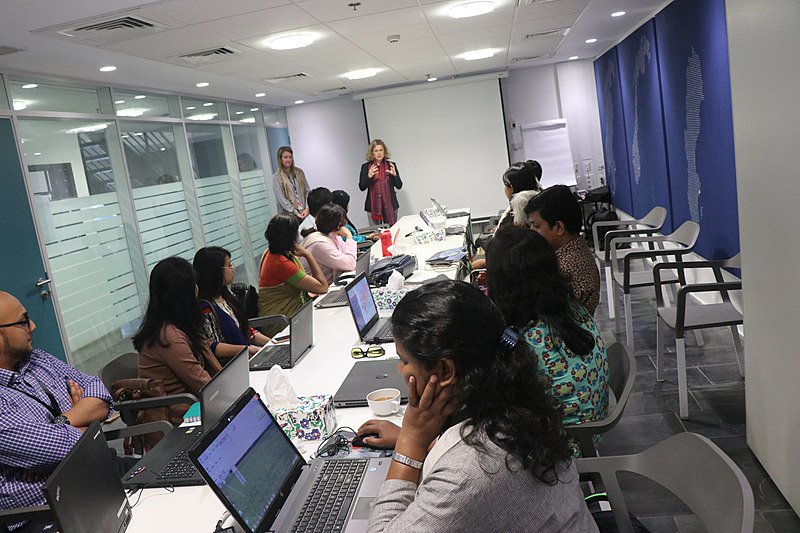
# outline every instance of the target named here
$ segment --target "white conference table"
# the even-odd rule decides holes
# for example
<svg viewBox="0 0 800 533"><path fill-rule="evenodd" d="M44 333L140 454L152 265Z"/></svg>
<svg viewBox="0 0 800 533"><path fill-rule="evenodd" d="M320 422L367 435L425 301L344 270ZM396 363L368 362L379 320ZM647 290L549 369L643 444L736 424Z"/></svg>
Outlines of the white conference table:
<svg viewBox="0 0 800 533"><path fill-rule="evenodd" d="M343 307L313 310L313 346L293 369L285 370L298 396L325 394L333 396L357 360L351 357L351 347L362 346L349 307ZM136 503L128 533L177 532L212 532L217 522L225 511L223 505L208 486L176 487L172 493L162 488L145 489L129 498L132 505ZM397 250L417 256L417 270L406 282L420 282L440 274L453 278L456 274L456 267L435 270L425 264L425 260L440 251L463 246L465 235L448 235L445 240L422 245L415 245L411 233L426 226L419 215L408 215L401 218L392 228ZM381 418L401 425L403 412L387 417L376 417L368 407L336 409L337 426L356 429L369 418ZM250 372L250 386L263 395L268 371ZM307 460L317 448L320 441L305 441L302 453ZM375 359L397 357L394 343L382 344L387 355ZM468 217L448 219L447 226L469 224ZM381 245L379 240L370 250L374 257L381 257ZM468 212L468 209L452 210Z"/></svg>

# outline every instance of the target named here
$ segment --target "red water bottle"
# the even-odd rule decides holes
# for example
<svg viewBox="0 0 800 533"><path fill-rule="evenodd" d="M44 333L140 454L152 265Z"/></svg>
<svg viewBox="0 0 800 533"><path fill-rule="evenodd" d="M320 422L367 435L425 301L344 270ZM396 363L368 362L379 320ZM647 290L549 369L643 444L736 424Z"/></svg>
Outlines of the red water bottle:
<svg viewBox="0 0 800 533"><path fill-rule="evenodd" d="M392 235L390 229L382 229L380 232L380 237L382 248L383 257L391 255L389 251L389 247L393 244L392 241Z"/></svg>

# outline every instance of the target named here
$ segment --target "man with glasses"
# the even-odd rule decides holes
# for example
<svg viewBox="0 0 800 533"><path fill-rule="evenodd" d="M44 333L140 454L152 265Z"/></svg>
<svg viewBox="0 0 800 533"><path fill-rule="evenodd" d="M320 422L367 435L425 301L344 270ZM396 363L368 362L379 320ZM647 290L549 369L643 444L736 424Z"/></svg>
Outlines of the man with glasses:
<svg viewBox="0 0 800 533"><path fill-rule="evenodd" d="M111 412L111 396L99 378L82 373L42 350L33 349L32 334L36 327L23 306L13 295L0 291L0 510L45 504L41 487L47 477L68 453L90 423L97 420L105 420Z"/></svg>

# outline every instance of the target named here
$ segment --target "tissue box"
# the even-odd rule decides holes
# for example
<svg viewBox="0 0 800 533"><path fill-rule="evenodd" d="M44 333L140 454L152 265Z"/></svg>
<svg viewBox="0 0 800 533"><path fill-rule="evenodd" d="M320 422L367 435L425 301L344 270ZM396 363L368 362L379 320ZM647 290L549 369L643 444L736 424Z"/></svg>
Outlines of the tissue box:
<svg viewBox="0 0 800 533"><path fill-rule="evenodd" d="M393 310L399 302L405 295L409 291L406 289L391 289L387 287L381 287L372 289L373 298L379 311L384 311Z"/></svg>
<svg viewBox="0 0 800 533"><path fill-rule="evenodd" d="M336 418L331 395L316 395L312 396L298 397L300 405L293 408L285 408L269 409L278 421L284 431L290 438L294 437L301 440L315 440L327 438L336 428Z"/></svg>

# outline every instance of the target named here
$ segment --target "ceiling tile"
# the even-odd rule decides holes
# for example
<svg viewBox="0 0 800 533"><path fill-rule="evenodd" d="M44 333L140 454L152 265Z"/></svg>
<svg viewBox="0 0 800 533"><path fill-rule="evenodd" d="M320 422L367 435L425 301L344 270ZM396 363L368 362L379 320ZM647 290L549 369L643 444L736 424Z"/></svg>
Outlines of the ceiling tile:
<svg viewBox="0 0 800 533"><path fill-rule="evenodd" d="M429 73L428 68L432 68L436 66L445 64L450 65L451 61L447 54L437 47L432 49L422 50L389 56L382 58L383 62L392 68L405 69L411 68L417 66Z"/></svg>
<svg viewBox="0 0 800 533"><path fill-rule="evenodd" d="M504 46L507 46L511 33L512 25L506 25L482 28L439 36L438 40L443 46L447 46L459 44L474 44L473 48L478 48L485 47L480 44L489 41L493 42L502 41Z"/></svg>
<svg viewBox="0 0 800 533"><path fill-rule="evenodd" d="M412 40L434 37L434 34L427 23L408 26L396 27L390 30L381 30L368 33L348 34L343 34L348 40L361 47L371 47L389 44L387 40L387 35L394 34L399 34L401 38L401 43Z"/></svg>
<svg viewBox="0 0 800 533"><path fill-rule="evenodd" d="M374 61L374 57L361 49L354 50L330 55L320 55L300 60L294 63L307 69L311 69L320 67L329 66L333 64L357 64Z"/></svg>
<svg viewBox="0 0 800 533"><path fill-rule="evenodd" d="M570 14L560 16L543 18L534 20L518 21L514 24L512 35L515 40L525 35L535 33L566 28L571 28L576 22L578 14Z"/></svg>
<svg viewBox="0 0 800 533"><path fill-rule="evenodd" d="M241 15L233 16L199 24L192 26L199 32L208 32L223 36L232 40L240 40L258 36L262 36L309 26L319 25L319 21L294 5L286 5Z"/></svg>
<svg viewBox="0 0 800 533"><path fill-rule="evenodd" d="M262 10L283 5L290 4L290 0L238 0L234 2L230 1L208 0L174 0L170 1L155 3L147 5L146 9L181 21L187 24L194 24Z"/></svg>
<svg viewBox="0 0 800 533"><path fill-rule="evenodd" d="M238 42L253 48L263 50L273 56L289 61L298 61L309 58L325 55L350 52L358 49L355 45L323 26L314 26L316 27L302 28L298 29L298 32L306 32L314 34L317 39L314 43L306 47L288 50L271 50L266 43L270 37L260 36L256 38L242 40Z"/></svg>
<svg viewBox="0 0 800 533"><path fill-rule="evenodd" d="M209 49L223 45L227 41L223 37L211 32L199 32L191 27L185 27L119 43L110 44L102 47L104 49L140 57L155 59L200 50Z"/></svg>
<svg viewBox="0 0 800 533"><path fill-rule="evenodd" d="M426 20L419 7L411 7L360 17L356 19L349 19L327 23L330 28L344 36L348 36L372 33L382 31L389 33L397 33L397 31L387 31L388 30L396 30L402 27L422 24L426 24Z"/></svg>
<svg viewBox="0 0 800 533"><path fill-rule="evenodd" d="M430 38L411 40L407 41L403 40L397 43L392 44L388 43L380 46L374 46L369 49L370 53L376 57L381 58L392 56L409 52L414 52L422 50L431 51L435 50L438 53L444 53L439 41L435 38L431 37Z"/></svg>
<svg viewBox="0 0 800 533"><path fill-rule="evenodd" d="M390 11L406 7L413 7L417 5L415 0L364 0L356 11L347 6L349 0L310 0L306 1L295 2L299 7L319 20L323 22L329 22L357 18L361 19L368 15Z"/></svg>
<svg viewBox="0 0 800 533"><path fill-rule="evenodd" d="M521 6L517 9L515 21L524 21L559 16L567 14L580 14L589 3L589 0L560 0L548 2L538 2L528 5Z"/></svg>
<svg viewBox="0 0 800 533"><path fill-rule="evenodd" d="M506 58L505 53L500 53L491 58L474 61L466 61L462 59L454 59L453 63L456 70L459 74L463 74L497 69L501 69L506 66Z"/></svg>
<svg viewBox="0 0 800 533"><path fill-rule="evenodd" d="M425 9L425 14L432 28L437 35L459 32L490 26L509 25L513 22L514 16L514 10L510 9L498 10L484 15L473 17L457 19L452 18L446 14L442 15L438 14L441 10L430 10Z"/></svg>
<svg viewBox="0 0 800 533"><path fill-rule="evenodd" d="M250 71L260 72L267 71L285 71L294 68L292 64L284 60L259 52L254 52L252 55L214 63L207 65L196 67L199 70L212 73L226 75L236 75L241 72ZM267 77L267 75L256 74L256 79Z"/></svg>

